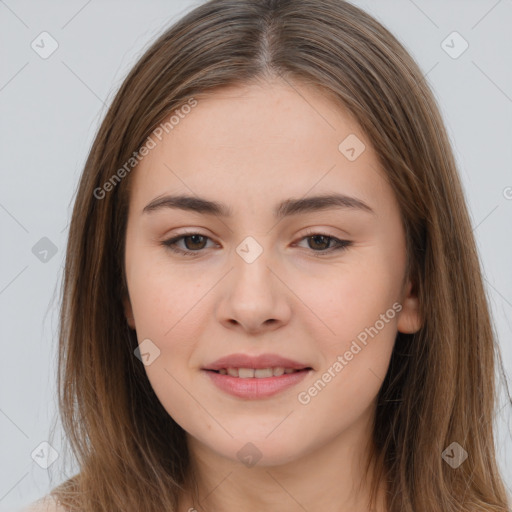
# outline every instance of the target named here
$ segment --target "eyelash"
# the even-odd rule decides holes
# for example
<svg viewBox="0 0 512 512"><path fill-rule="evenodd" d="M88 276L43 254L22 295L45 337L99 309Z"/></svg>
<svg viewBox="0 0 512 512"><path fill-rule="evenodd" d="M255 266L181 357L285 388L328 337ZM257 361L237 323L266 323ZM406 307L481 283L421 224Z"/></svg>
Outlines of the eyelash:
<svg viewBox="0 0 512 512"><path fill-rule="evenodd" d="M315 257L322 257L335 251L341 251L345 250L352 245L352 242L347 240L342 240L324 233L311 231L301 238L300 241L317 236L322 236L331 240L337 245L324 250L316 251L312 250ZM189 232L161 242L164 247L176 253L186 256L190 256L194 257L200 255L198 254L204 250L200 249L196 251L188 251L176 248L175 245L178 241L191 236L198 235L206 239L210 239L209 237L195 232Z"/></svg>

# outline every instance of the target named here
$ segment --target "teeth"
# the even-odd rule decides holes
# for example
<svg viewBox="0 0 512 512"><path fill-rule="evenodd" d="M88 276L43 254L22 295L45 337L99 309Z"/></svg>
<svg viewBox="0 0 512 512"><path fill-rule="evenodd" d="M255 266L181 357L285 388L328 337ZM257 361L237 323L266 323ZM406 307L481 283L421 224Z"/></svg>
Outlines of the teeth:
<svg viewBox="0 0 512 512"><path fill-rule="evenodd" d="M273 376L273 372L272 368L265 368L263 369L256 369L254 372L254 376L257 378L271 377ZM240 370L239 373L240 375Z"/></svg>
<svg viewBox="0 0 512 512"><path fill-rule="evenodd" d="M254 377L255 373L255 371L254 369L244 368L239 368L238 371L238 377L241 378L250 378Z"/></svg>
<svg viewBox="0 0 512 512"><path fill-rule="evenodd" d="M280 367L269 368L256 369L250 368L234 368L220 369L219 372L222 375L228 375L233 377L244 378L266 378L274 376L280 376L284 374L290 374L300 370L295 370L295 369Z"/></svg>
<svg viewBox="0 0 512 512"><path fill-rule="evenodd" d="M228 368L227 371L228 375L232 376L233 377L237 377L239 376L238 371L238 369L234 368Z"/></svg>

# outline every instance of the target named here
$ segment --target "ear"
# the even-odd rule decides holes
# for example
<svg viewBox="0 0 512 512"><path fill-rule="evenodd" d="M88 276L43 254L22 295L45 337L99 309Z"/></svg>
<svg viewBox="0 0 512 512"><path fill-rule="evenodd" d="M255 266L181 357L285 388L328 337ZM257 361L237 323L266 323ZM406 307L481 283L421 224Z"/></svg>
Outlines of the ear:
<svg viewBox="0 0 512 512"><path fill-rule="evenodd" d="M405 288L401 303L402 305L402 309L399 314L397 328L399 332L410 334L417 332L422 326L422 321L419 310L419 302L415 292L413 289L413 283L409 280Z"/></svg>
<svg viewBox="0 0 512 512"><path fill-rule="evenodd" d="M123 297L123 302L124 310L127 321L128 324L131 329L135 329L135 323L131 303L128 296Z"/></svg>

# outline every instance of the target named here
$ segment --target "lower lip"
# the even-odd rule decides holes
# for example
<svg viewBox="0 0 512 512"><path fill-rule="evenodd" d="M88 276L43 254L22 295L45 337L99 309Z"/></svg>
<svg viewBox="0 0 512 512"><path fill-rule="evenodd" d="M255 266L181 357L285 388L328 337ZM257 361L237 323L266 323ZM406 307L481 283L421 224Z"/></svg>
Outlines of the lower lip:
<svg viewBox="0 0 512 512"><path fill-rule="evenodd" d="M284 374L280 376L267 377L263 378L241 378L224 375L208 370L202 370L207 373L212 381L218 388L227 393L240 398L251 399L260 399L273 396L301 382L312 370L303 370L289 374Z"/></svg>

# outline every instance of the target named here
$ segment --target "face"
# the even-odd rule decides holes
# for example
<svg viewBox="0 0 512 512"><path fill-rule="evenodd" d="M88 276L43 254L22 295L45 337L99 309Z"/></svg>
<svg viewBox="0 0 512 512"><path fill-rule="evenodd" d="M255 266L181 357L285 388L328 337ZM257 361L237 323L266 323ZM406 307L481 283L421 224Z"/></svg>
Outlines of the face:
<svg viewBox="0 0 512 512"><path fill-rule="evenodd" d="M125 253L125 264L129 295L124 302L128 323L135 330L142 352L147 354L145 368L149 381L165 409L186 432L195 446L235 462L253 454L261 465L277 465L297 459L368 425L391 355L397 331L414 332L420 327L416 301L405 273L406 245L398 205L369 141L350 115L314 88L277 82L220 89L198 102L147 154L132 175ZM252 357L271 355L269 359L214 362L234 354ZM184 196L216 203L218 211L210 203L166 201L166 196ZM313 198L335 195L346 198L328 201ZM224 370L218 367L249 368L243 371Z"/></svg>

